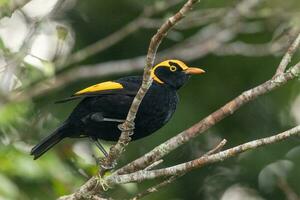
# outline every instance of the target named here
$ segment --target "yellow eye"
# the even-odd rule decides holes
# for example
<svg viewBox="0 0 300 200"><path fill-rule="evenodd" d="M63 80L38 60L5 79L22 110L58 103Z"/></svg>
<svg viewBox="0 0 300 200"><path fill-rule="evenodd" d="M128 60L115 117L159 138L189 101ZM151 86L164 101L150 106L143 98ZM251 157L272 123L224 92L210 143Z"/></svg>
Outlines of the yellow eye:
<svg viewBox="0 0 300 200"><path fill-rule="evenodd" d="M174 72L178 69L177 68L176 66L170 66L170 71Z"/></svg>

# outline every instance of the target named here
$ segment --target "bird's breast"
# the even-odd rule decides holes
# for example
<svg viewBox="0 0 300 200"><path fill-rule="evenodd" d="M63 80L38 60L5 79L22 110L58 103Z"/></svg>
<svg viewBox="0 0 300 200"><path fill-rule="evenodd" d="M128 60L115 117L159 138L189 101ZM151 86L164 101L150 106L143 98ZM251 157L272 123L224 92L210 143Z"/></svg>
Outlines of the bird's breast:
<svg viewBox="0 0 300 200"><path fill-rule="evenodd" d="M139 109L135 122L136 126L136 136L133 136L133 139L138 139L140 135L148 135L154 132L159 129L169 121L176 109L176 106L178 102L178 97L176 91L173 91L167 88L150 88L150 89L144 98Z"/></svg>

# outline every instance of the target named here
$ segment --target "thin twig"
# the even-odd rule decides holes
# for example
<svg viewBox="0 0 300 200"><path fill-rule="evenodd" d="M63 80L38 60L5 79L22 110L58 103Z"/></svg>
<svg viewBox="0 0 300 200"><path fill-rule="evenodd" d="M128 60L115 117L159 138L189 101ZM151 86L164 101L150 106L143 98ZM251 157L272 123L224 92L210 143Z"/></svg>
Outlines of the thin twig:
<svg viewBox="0 0 300 200"><path fill-rule="evenodd" d="M300 200L300 196L298 196L296 192L292 189L286 180L282 178L278 178L277 184L280 189L282 190L285 195L287 199L288 200Z"/></svg>
<svg viewBox="0 0 300 200"><path fill-rule="evenodd" d="M227 141L226 139L223 139L217 146L208 152L203 155L202 157L205 156L211 155L219 151L226 145Z"/></svg>
<svg viewBox="0 0 300 200"><path fill-rule="evenodd" d="M286 53L280 63L276 71L275 76L280 74L284 72L290 62L292 58L292 57L298 48L300 44L300 32L299 32L296 37L296 38L288 49Z"/></svg>
<svg viewBox="0 0 300 200"><path fill-rule="evenodd" d="M130 200L137 200L142 198L152 193L156 192L163 187L164 187L169 184L175 181L180 176L170 176L172 177L168 178L160 183L156 185L151 187L144 191L138 194Z"/></svg>
<svg viewBox="0 0 300 200"><path fill-rule="evenodd" d="M145 170L149 170L152 169L157 166L163 162L163 159L162 159L160 160L159 160L153 163L147 167L146 166Z"/></svg>

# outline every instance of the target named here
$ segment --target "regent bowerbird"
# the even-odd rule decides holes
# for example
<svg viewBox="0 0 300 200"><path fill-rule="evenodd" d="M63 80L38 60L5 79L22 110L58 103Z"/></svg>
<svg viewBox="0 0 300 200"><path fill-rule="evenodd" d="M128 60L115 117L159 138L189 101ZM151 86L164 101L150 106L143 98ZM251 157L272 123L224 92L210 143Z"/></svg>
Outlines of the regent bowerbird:
<svg viewBox="0 0 300 200"><path fill-rule="evenodd" d="M118 140L121 132L117 126L125 120L130 107L135 96L142 83L142 76L127 76L114 81L103 82L86 88L77 92L69 98L67 98L57 102L62 103L77 99L82 99L67 119L52 133L43 139L30 151L36 160L56 144L65 138L77 138L88 137L93 140L106 157L107 155L99 140L114 141ZM136 115L134 133L131 137L133 141L147 136L155 132L167 123L175 111L179 100L177 90L183 86L192 74L201 74L205 72L201 68L189 67L183 62L179 60L166 60L153 67L151 71L151 77L153 81L148 91L143 99Z"/></svg>

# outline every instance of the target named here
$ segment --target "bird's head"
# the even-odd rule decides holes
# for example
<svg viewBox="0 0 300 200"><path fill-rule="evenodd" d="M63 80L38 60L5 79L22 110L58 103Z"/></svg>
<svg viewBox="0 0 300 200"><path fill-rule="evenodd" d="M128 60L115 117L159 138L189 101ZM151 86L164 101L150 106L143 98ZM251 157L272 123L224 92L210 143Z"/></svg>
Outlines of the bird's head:
<svg viewBox="0 0 300 200"><path fill-rule="evenodd" d="M151 76L154 81L161 84L166 84L174 88L178 89L182 86L184 85L184 84L192 74L200 74L205 73L205 71L199 68L192 67L188 67L185 63L179 60L166 60L162 62L153 67L151 71Z"/></svg>

